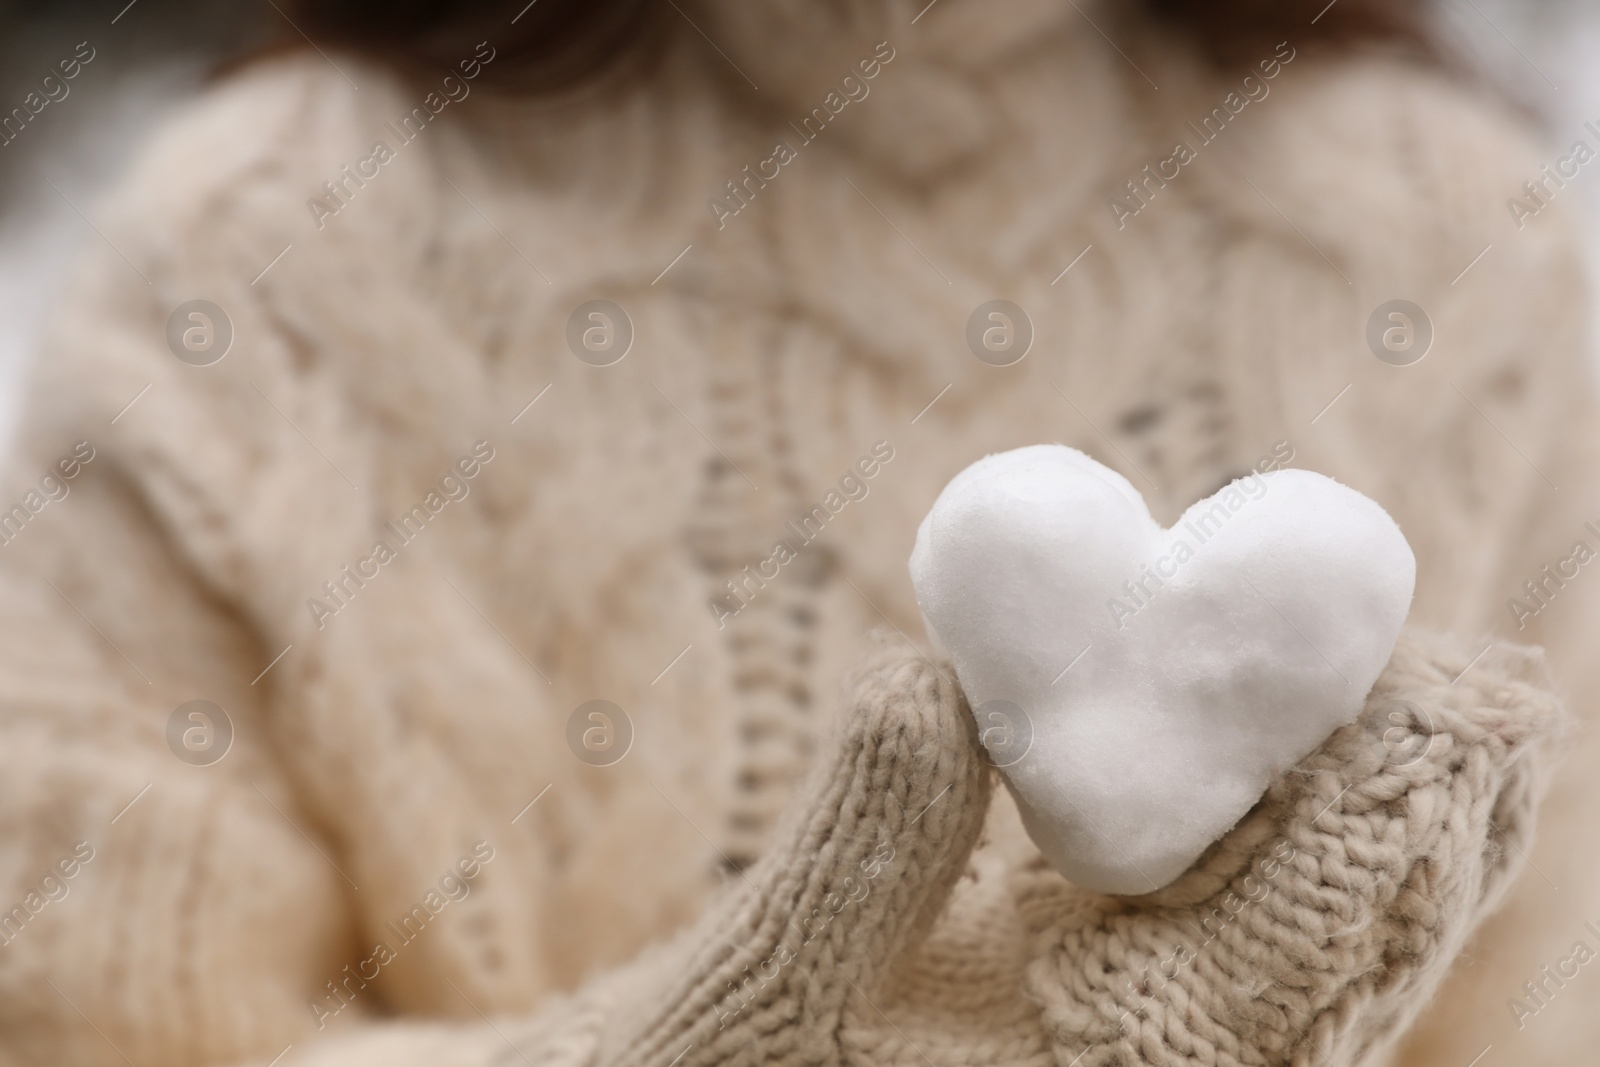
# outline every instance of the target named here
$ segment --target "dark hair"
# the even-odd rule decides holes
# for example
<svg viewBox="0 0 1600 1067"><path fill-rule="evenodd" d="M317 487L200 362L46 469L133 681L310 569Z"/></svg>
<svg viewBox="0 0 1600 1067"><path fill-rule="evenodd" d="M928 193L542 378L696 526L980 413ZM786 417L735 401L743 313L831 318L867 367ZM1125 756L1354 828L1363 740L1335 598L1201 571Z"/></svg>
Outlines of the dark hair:
<svg viewBox="0 0 1600 1067"><path fill-rule="evenodd" d="M649 40L656 38L663 4L656 0L471 0L465 3L433 0L294 0L284 6L297 29L319 45L332 45L419 73L454 70L484 41L495 50L496 62L483 68L486 81L522 91L547 91L582 83L638 57Z"/></svg>
<svg viewBox="0 0 1600 1067"><path fill-rule="evenodd" d="M496 50L496 63L483 69L487 79L516 90L539 91L567 87L605 73L642 54L646 44L663 36L664 0L398 0L295 0L285 5L296 27L316 42L368 55L390 65L420 71L452 69L484 41ZM1253 61L1285 39L1295 47L1349 47L1372 43L1395 44L1422 56L1435 56L1426 28L1424 0L1235 0L1143 0L1156 19L1189 35L1219 65Z"/></svg>
<svg viewBox="0 0 1600 1067"><path fill-rule="evenodd" d="M1159 21L1177 28L1195 40L1214 62L1223 66L1256 60L1285 40L1293 47L1350 49L1365 45L1382 45L1398 48L1420 58L1443 60L1427 24L1427 5L1421 0L1272 0L1145 0L1145 5Z"/></svg>

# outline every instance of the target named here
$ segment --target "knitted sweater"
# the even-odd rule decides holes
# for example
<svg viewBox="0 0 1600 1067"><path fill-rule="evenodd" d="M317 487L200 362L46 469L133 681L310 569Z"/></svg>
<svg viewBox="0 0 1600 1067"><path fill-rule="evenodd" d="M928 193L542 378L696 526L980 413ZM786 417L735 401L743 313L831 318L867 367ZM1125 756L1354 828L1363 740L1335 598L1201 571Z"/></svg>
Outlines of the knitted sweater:
<svg viewBox="0 0 1600 1067"><path fill-rule="evenodd" d="M1267 95L1233 113L1239 83L1132 17L1094 9L1095 22L1040 0L997 20L958 4L916 14L889 0L823 16L807 5L702 4L643 80L554 101L454 100L345 56L280 56L230 77L178 118L93 216L100 232L58 308L4 485L10 502L86 442L94 457L4 545L3 889L19 902L72 855L79 869L0 951L0 1047L10 1062L207 1064L310 1055L342 1030L341 1063L392 1062L391 1015L522 1018L694 920L718 886L763 852L833 716L830 697L873 626L923 640L904 565L918 520L947 478L982 453L1047 440L1079 446L1135 479L1161 520L1273 453L1357 487L1394 513L1419 556L1415 623L1458 635L1461 665L1491 640L1546 643L1561 687L1582 714L1594 665L1578 653L1595 599L1574 578L1519 628L1505 604L1582 535L1594 464L1574 246L1555 208L1516 229L1502 203L1539 164L1494 105L1382 57L1326 63L1286 47ZM1502 1002L1600 908L1600 878L1565 838L1596 812L1600 798L1575 771L1558 781L1527 877L1421 1038L1441 1063L1463 1063L1512 1025ZM1362 338L1374 307L1400 297L1427 309L1434 351L1406 368L1376 360ZM1020 363L976 359L965 338L975 308L999 296L1027 311L1034 342ZM575 708L599 697L624 710L633 740L620 763L589 766L566 741ZM174 758L173 709L199 698L225 709L232 748L208 766ZM175 358L169 318L197 298L224 310L232 348L210 366ZM1595 1022L1572 995L1516 1036L1532 1063L1592 1040ZM591 299L624 308L634 337L620 362L578 358ZM1196 156L1170 176L1175 136ZM1204 141L1213 107L1232 117Z"/></svg>

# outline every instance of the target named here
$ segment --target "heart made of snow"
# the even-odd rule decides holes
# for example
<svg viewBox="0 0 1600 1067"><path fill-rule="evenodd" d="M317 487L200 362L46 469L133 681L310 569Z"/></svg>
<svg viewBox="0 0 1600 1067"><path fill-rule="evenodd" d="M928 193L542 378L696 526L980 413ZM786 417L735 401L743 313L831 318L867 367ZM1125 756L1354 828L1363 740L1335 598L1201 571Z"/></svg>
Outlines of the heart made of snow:
<svg viewBox="0 0 1600 1067"><path fill-rule="evenodd" d="M1415 558L1394 520L1371 499L1325 476L1293 468L1250 474L1190 507L1170 529L1162 530L1129 480L1078 451L1059 445L1039 445L988 456L965 469L946 486L919 528L909 570L930 636L948 652L993 761L1002 769L1030 835L1048 861L1075 885L1107 893L1146 894L1170 883L1250 810L1271 782L1356 716L1391 654L1409 607L1415 579Z"/></svg>

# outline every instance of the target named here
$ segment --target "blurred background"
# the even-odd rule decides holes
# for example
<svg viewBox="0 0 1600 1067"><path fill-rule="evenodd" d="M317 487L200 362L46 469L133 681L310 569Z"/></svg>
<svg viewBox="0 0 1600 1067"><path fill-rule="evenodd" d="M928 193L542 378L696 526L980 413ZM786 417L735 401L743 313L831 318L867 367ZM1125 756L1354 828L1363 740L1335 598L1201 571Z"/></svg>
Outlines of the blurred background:
<svg viewBox="0 0 1600 1067"><path fill-rule="evenodd" d="M22 134L0 148L0 450L9 447L21 400L21 386L40 327L54 311L52 298L76 249L100 238L94 228L96 197L163 119L238 55L299 33L271 0L52 0L48 3L0 1L0 100L9 108L85 41L95 54L60 102L52 103ZM1583 134L1583 123L1600 119L1600 6L1578 0L1436 0L1433 13L1442 39L1488 81L1527 106L1537 134L1552 154ZM1600 172L1586 167L1561 195L1579 210L1591 248L1600 249Z"/></svg>

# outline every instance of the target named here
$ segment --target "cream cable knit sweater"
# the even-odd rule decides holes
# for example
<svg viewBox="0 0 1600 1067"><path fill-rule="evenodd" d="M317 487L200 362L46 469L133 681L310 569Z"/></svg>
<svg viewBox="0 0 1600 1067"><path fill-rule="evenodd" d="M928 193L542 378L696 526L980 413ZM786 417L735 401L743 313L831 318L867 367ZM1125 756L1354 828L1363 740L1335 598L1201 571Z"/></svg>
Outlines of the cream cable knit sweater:
<svg viewBox="0 0 1600 1067"><path fill-rule="evenodd" d="M1280 443L1395 513L1420 557L1415 623L1462 635L1442 662L1462 664L1506 630L1504 601L1577 536L1593 483L1577 266L1556 210L1508 233L1503 201L1538 164L1489 105L1382 60L1289 63L1260 101L1121 230L1104 201L1233 86L1146 26L1101 11L1132 63L1059 4L1020 0L1003 20L943 5L912 26L910 5L883 0L840 13L706 1L691 14L762 85L759 94L687 30L647 85L554 104L504 103L480 92L446 111L319 229L305 206L426 93L349 58L280 58L233 77L177 121L94 217L103 232L58 311L7 484L11 500L82 439L98 451L71 491L4 547L4 887L18 900L81 839L95 850L71 888L0 951L4 1053L13 1062L204 1064L339 1055L341 1063L396 1062L401 1045L462 1064L513 1055L480 1015L513 1018L615 966L702 913L728 856L759 852L829 717L810 708L854 660L870 626L919 633L904 566L917 520L946 478L983 451L1063 439L1125 470L1164 519ZM1576 994L1509 1036L1502 1001L1600 907L1596 872L1570 841L1598 806L1576 770L1557 782L1535 864L1560 891L1527 877L1424 1036L1443 1063L1463 1063L1493 1039L1545 1063L1590 1041L1594 1018ZM895 456L785 572L720 632L706 601L882 440ZM648 961L607 979L534 1029L581 1050L601 1016L647 1027L605 1053L626 1059L685 1031ZM722 229L705 205L882 40L896 52L872 86ZM306 607L482 440L494 454L470 488L328 618ZM464 899L449 904L320 1030L313 1002L482 841L495 849ZM1411 1011L1492 893L1436 899L1448 913L1393 1021L1334 996L1301 1016L1357 1048ZM1560 684L1587 714L1589 597L1576 588L1514 637L1548 644ZM1028 309L1038 338L1027 359L1003 369L975 361L961 339L972 308L999 294ZM1045 977L1055 950L1031 948L1027 997L986 995L1058 1054L1089 1034ZM1436 350L1407 369L1378 363L1360 340L1370 309L1400 295L1429 310ZM564 340L572 308L597 297L625 306L638 335L627 359L604 369L575 360ZM561 741L570 711L595 696L623 706L637 734L623 763L588 768ZM164 341L171 309L199 297L223 306L237 334L231 354L209 368L176 361ZM173 708L198 697L223 705L236 729L228 758L202 768L176 761L164 737ZM441 1047L377 1019L395 1012L470 1020ZM980 851L977 869L1012 870L1023 859ZM1468 793L1508 772L1488 754Z"/></svg>

